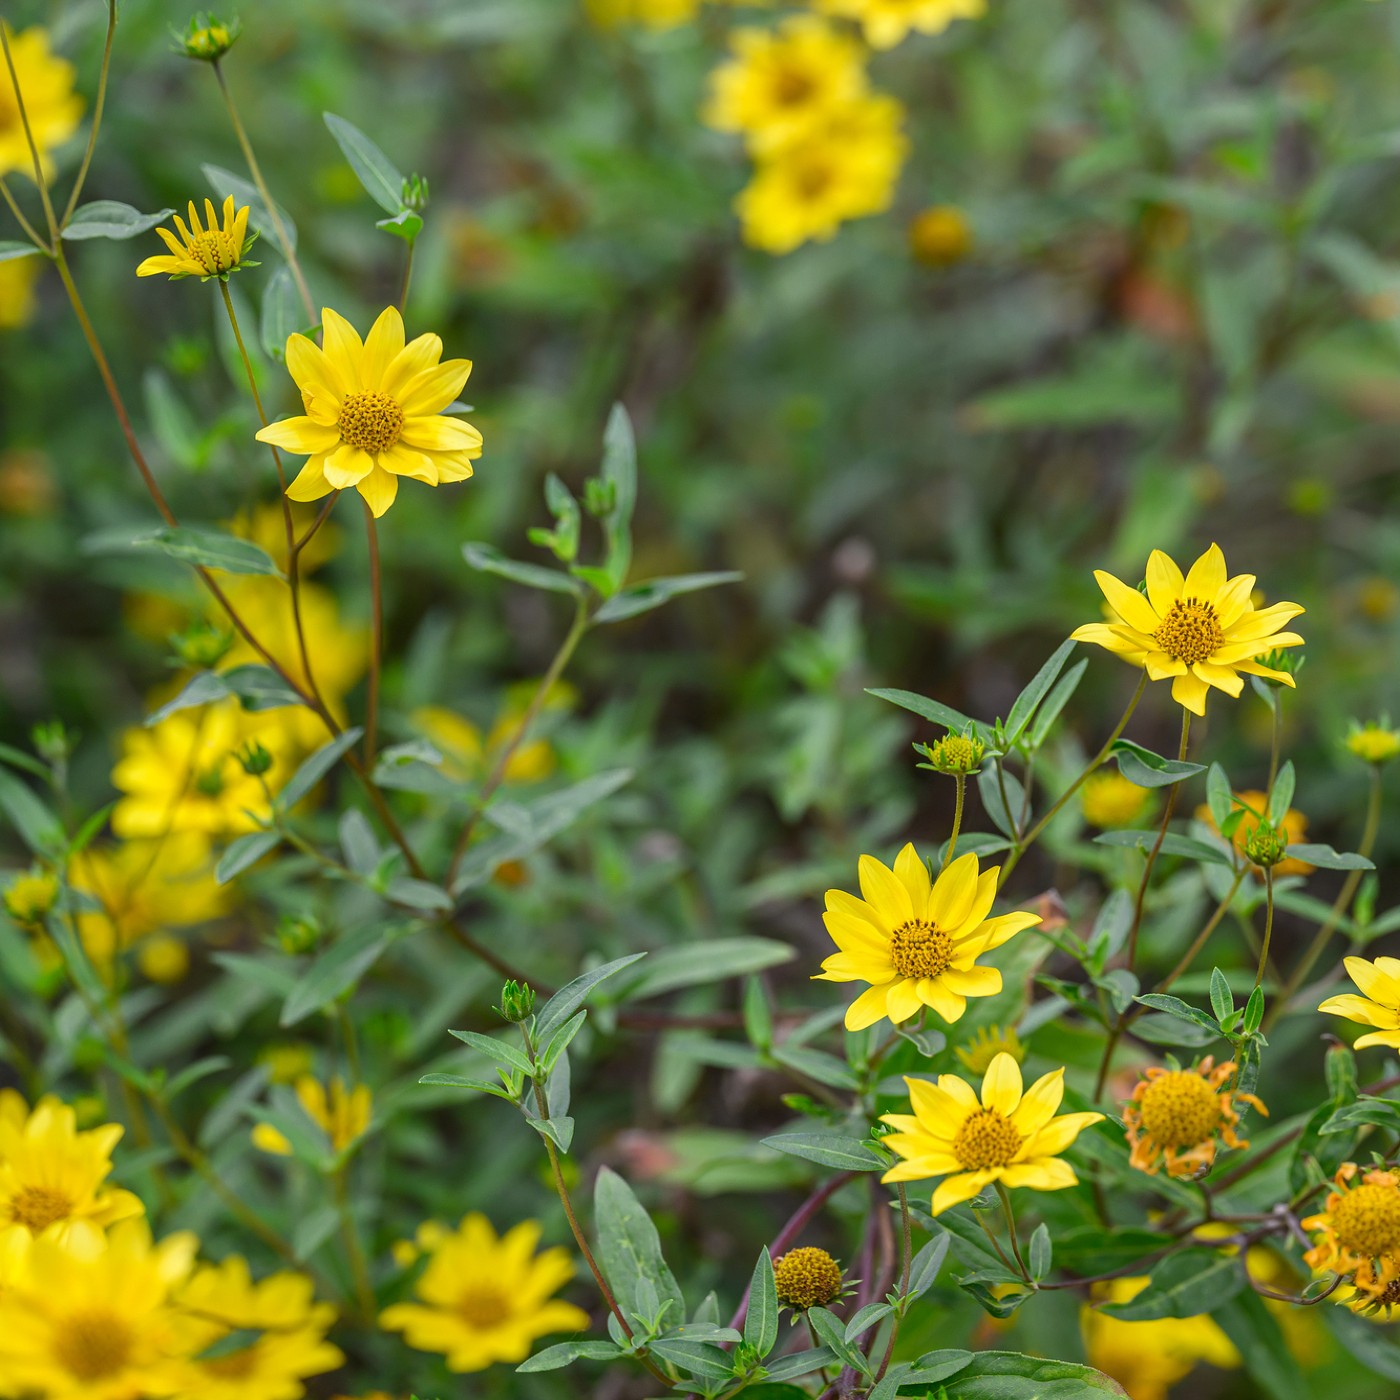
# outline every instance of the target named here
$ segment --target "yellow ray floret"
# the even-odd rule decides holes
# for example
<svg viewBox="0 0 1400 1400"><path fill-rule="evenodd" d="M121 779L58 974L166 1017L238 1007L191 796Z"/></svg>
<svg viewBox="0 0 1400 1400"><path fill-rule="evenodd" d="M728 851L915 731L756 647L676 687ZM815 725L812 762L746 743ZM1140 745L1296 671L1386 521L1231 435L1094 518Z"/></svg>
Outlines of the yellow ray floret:
<svg viewBox="0 0 1400 1400"><path fill-rule="evenodd" d="M323 312L324 349L300 333L288 338L285 362L302 395L305 415L276 422L258 432L257 439L309 459L286 493L298 502L318 499L337 489L357 488L377 518L394 502L400 477L411 477L433 486L469 478L482 450L482 434L472 425L445 414L467 381L473 364L465 359L441 361L443 343L436 334L425 334L406 344L403 320L392 306L381 313L364 341L346 319L327 307Z"/></svg>
<svg viewBox="0 0 1400 1400"><path fill-rule="evenodd" d="M955 1075L942 1075L934 1082L906 1077L913 1115L885 1114L881 1120L896 1130L882 1141L903 1160L884 1175L884 1182L904 1182L945 1176L931 1197L934 1215L971 1198L992 1183L1051 1191L1078 1184L1074 1169L1060 1157L1083 1129L1104 1119L1098 1112L1078 1112L1055 1117L1063 1096L1063 1068L1045 1074L1024 1092L1020 1069L1012 1055L1002 1053L994 1058L983 1080L980 1100L971 1085Z"/></svg>
<svg viewBox="0 0 1400 1400"><path fill-rule="evenodd" d="M1400 1048L1400 958L1380 957L1372 961L1353 956L1344 960L1347 972L1362 995L1342 994L1327 999L1317 1008L1324 1013L1341 1016L1351 1021L1378 1028L1358 1038L1354 1043L1356 1049L1378 1046Z"/></svg>
<svg viewBox="0 0 1400 1400"><path fill-rule="evenodd" d="M1263 665L1258 660L1275 650L1302 645L1301 635L1280 629L1305 610L1299 604L1283 602L1258 610L1251 601L1256 577L1249 575L1227 576L1223 552L1213 543L1184 576L1176 564L1161 550L1153 550L1147 565L1145 595L1102 570L1094 574L1115 620L1081 626L1072 635L1075 640L1097 643L1146 671L1151 680L1173 679L1172 698L1191 712L1204 716L1207 691L1212 686L1236 698L1243 689L1242 673L1260 676L1293 687L1291 675Z"/></svg>
<svg viewBox="0 0 1400 1400"><path fill-rule="evenodd" d="M236 210L233 196L224 200L221 219L210 200L204 200L205 221L202 225L193 200L188 205L189 226L177 214L174 221L179 235L159 227L155 231L169 249L169 254L148 257L136 268L139 277L167 274L173 279L194 276L206 280L213 277L224 278L244 264L244 255L251 242L247 237L249 206Z"/></svg>
<svg viewBox="0 0 1400 1400"><path fill-rule="evenodd" d="M939 34L958 19L978 19L986 13L986 0L818 0L817 8L831 14L853 19L861 23L866 41L875 49L889 49L899 44L912 32Z"/></svg>
<svg viewBox="0 0 1400 1400"><path fill-rule="evenodd" d="M989 917L995 899L999 867L979 873L977 856L969 853L953 861L934 882L912 844L905 844L892 869L866 854L858 861L862 899L835 889L826 893L825 926L840 950L825 960L815 980L871 984L848 1008L844 1024L854 1032L887 1017L898 1025L927 1005L948 1023L960 1019L969 997L995 995L1003 987L1000 970L975 963L980 954L999 946L1019 932L1042 922L1039 916L1025 912Z"/></svg>

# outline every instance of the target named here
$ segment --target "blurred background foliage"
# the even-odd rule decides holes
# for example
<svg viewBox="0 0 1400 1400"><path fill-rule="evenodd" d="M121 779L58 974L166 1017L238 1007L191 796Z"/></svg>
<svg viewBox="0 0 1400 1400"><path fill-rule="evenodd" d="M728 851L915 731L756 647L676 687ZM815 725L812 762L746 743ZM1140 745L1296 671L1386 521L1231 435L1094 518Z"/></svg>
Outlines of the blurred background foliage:
<svg viewBox="0 0 1400 1400"><path fill-rule="evenodd" d="M1092 567L1135 580L1151 547L1190 558L1213 539L1267 594L1305 603L1308 664L1283 710L1311 839L1355 847L1363 773L1338 747L1347 722L1395 706L1400 547L1394 455L1400 400L1400 6L1357 0L993 0L986 18L872 57L873 80L907 104L911 153L893 209L781 259L743 248L730 204L746 175L737 142L700 124L705 81L737 23L771 23L774 11L715 4L674 28L599 24L571 0L247 0L227 74L272 187L296 224L313 294L361 325L396 296L402 258L320 119L338 112L433 186L406 320L477 364L467 393L487 448L469 485L403 493L382 535L388 596L387 737L413 739L421 706L442 705L489 733L519 680L540 674L568 624L560 601L469 570L459 546L479 539L526 559L547 472L578 488L593 469L609 404L626 403L641 441L635 577L737 568L745 581L591 634L548 725L543 778L628 766L636 779L556 845L477 893L476 935L548 981L639 948L674 950L673 1011L734 1010L737 985L693 986L686 970L714 939L758 936L797 951L770 979L794 1001L824 944L815 897L851 877L858 852L943 839L952 794L915 771L909 740L933 733L862 693L867 685L903 686L991 719L1074 624L1100 614ZM107 802L117 734L172 677L163 638L194 595L180 567L91 548L91 536L152 520L53 274L0 268L0 741L24 747L33 724L59 716L80 735L71 786L84 811ZM754 1153L749 1130L783 1120L784 1079L766 1070L727 1071L703 1031L634 1027L593 1043L580 1122L581 1159L658 1183L661 1227L695 1289L738 1287L786 1209L766 1193L805 1178L795 1162ZM355 998L382 1130L365 1149L382 1242L483 1207L503 1226L542 1208L537 1141L508 1124L510 1110L415 1086L450 1025L487 1025L499 978L443 939L422 934L394 944ZM276 496L214 295L196 284L139 284L131 273L154 239L82 245L78 274L172 502L192 522L217 523ZM211 75L171 53L166 0L125 0L104 138L86 195L158 210L210 192L200 166L242 167ZM224 974L203 950L168 1005L155 994L133 1048L141 1063L177 1065L219 1043L318 1047L319 1019L280 1032L271 990ZM216 949L256 950L290 911L345 928L367 918L362 891L312 885L293 859L252 880L243 905L210 936ZM1225 763L1237 788L1265 785L1269 714L1249 691L1236 708L1215 701L1195 751ZM358 1348L356 1378L429 1394L524 1395L506 1367L461 1384L382 1337ZM90 99L103 33L101 5L21 3L6 17L49 25ZM1132 690L1129 671L1095 656L1058 761L1098 744ZM352 513L318 581L334 587L349 626L366 623L363 544ZM1025 865L1034 888L1059 887L1076 923L1093 919L1076 897L1077 816ZM1318 1025L1306 1018L1279 1031L1265 1094L1288 1108L1287 1053L1315 1079ZM1065 1296L1017 1316L1017 1346L1062 1355L1074 1305ZM911 236L930 205L962 211L967 246L932 249ZM1339 1396L1390 1393L1334 1350L1318 1383ZM1178 718L1154 692L1132 735L1170 752ZM228 1169L253 1197L276 1190L241 1146L227 1145ZM941 1296L928 1331L979 1329L969 1302ZM275 253L234 282L249 322ZM1168 965L1179 927L1148 927L1147 949ZM1397 838L1381 830L1381 889L1394 882ZM60 1076L81 1060L79 1035L45 1068ZM554 1376L530 1379L532 1397L578 1393ZM197 1223L216 1241L225 1225L207 1199ZM1237 1373L1210 1393L1255 1394ZM1285 948L1311 931L1281 916ZM749 944L753 968L786 954Z"/></svg>

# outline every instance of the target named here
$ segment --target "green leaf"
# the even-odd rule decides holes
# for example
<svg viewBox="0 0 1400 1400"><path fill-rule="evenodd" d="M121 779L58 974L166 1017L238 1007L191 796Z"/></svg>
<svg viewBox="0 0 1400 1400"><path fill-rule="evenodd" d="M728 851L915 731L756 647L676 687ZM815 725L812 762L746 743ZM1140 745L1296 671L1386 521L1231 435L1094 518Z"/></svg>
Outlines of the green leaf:
<svg viewBox="0 0 1400 1400"><path fill-rule="evenodd" d="M218 884L227 884L246 869L255 864L280 844L282 839L278 831L254 832L236 839L224 851L216 867L215 877Z"/></svg>
<svg viewBox="0 0 1400 1400"><path fill-rule="evenodd" d="M866 694L887 701L919 715L925 719L960 734L971 728L985 743L991 736L987 727L956 710L935 700L902 689L867 689Z"/></svg>
<svg viewBox="0 0 1400 1400"><path fill-rule="evenodd" d="M250 207L249 222L262 236L269 239L280 249L281 245L267 207L255 186L242 177L214 164L206 163L201 166L204 175L221 200L230 195L234 197L236 205ZM297 232L295 224L282 206L276 205L276 211L289 246L295 251L297 243Z"/></svg>
<svg viewBox="0 0 1400 1400"><path fill-rule="evenodd" d="M647 1349L692 1375L709 1380L725 1380L733 1376L733 1359L729 1354L713 1344L666 1337L662 1337L650 1342Z"/></svg>
<svg viewBox="0 0 1400 1400"><path fill-rule="evenodd" d="M783 1381L808 1374L827 1367L836 1360L835 1354L829 1347L818 1347L774 1358L766 1364L767 1378L772 1381Z"/></svg>
<svg viewBox="0 0 1400 1400"><path fill-rule="evenodd" d="M854 1368L866 1375L871 1374L868 1361L859 1350L846 1341L844 1323L825 1307L813 1307L807 1311L806 1318L821 1341L837 1355L846 1365Z"/></svg>
<svg viewBox="0 0 1400 1400"><path fill-rule="evenodd" d="M326 125L365 190L378 205L392 216L404 208L402 198L404 178L378 146L351 123L327 111L323 116Z"/></svg>
<svg viewBox="0 0 1400 1400"><path fill-rule="evenodd" d="M1061 644L1014 701L1005 724L1005 741L1008 748L1018 740L1029 724L1040 704L1056 681L1077 644L1073 639L1068 639Z"/></svg>
<svg viewBox="0 0 1400 1400"><path fill-rule="evenodd" d="M865 1172L886 1170L888 1165L861 1139L833 1134L810 1132L794 1132L774 1135L762 1139L762 1144L780 1152L839 1170Z"/></svg>
<svg viewBox="0 0 1400 1400"><path fill-rule="evenodd" d="M1180 999L1169 994L1149 993L1134 998L1137 1002L1162 1012L1176 1019L1194 1024L1216 1035L1219 1029L1215 1021L1209 1016Z"/></svg>
<svg viewBox="0 0 1400 1400"><path fill-rule="evenodd" d="M1179 856L1210 864L1231 865L1231 858L1223 849L1196 839L1169 832L1161 839L1160 854ZM1095 839L1096 843L1119 847L1137 848L1149 852L1157 840L1157 831L1119 830L1100 833Z"/></svg>
<svg viewBox="0 0 1400 1400"><path fill-rule="evenodd" d="M574 1118L564 1115L541 1119L529 1110L527 1105L526 1121L535 1130L552 1141L561 1153L568 1154L571 1146L575 1125Z"/></svg>
<svg viewBox="0 0 1400 1400"><path fill-rule="evenodd" d="M737 936L661 949L650 954L646 966L626 980L625 988L619 991L619 999L634 1000L656 996L685 987L705 984L751 974L792 960L797 954L791 944L756 936Z"/></svg>
<svg viewBox="0 0 1400 1400"><path fill-rule="evenodd" d="M892 1305L886 1302L868 1304L857 1311L846 1323L843 1335L844 1341L848 1343L854 1342L885 1318L892 1314L894 1310Z"/></svg>
<svg viewBox="0 0 1400 1400"><path fill-rule="evenodd" d="M1077 1275L1093 1275L1127 1268L1169 1247L1174 1242L1171 1236L1140 1227L1105 1229L1097 1225L1082 1227L1064 1232L1055 1239L1055 1255L1061 1269ZM1148 1272L1145 1266L1140 1272Z"/></svg>
<svg viewBox="0 0 1400 1400"><path fill-rule="evenodd" d="M12 260L35 255L41 251L31 243L11 240L0 240L0 262Z"/></svg>
<svg viewBox="0 0 1400 1400"><path fill-rule="evenodd" d="M56 858L62 855L67 844L62 822L29 787L5 772L0 772L0 806L25 844L35 853Z"/></svg>
<svg viewBox="0 0 1400 1400"><path fill-rule="evenodd" d="M944 1391L947 1400L1103 1400L1104 1396L1123 1397L1127 1394L1117 1382L1088 1366L1001 1351L975 1353L968 1365L959 1369Z"/></svg>
<svg viewBox="0 0 1400 1400"><path fill-rule="evenodd" d="M448 1087L464 1089L491 1094L503 1098L510 1097L499 1080L495 1083L447 1073L434 1072L423 1075L416 1082L423 1086Z"/></svg>
<svg viewBox="0 0 1400 1400"><path fill-rule="evenodd" d="M1265 815L1268 824L1276 828L1282 828L1285 817L1291 805L1296 785L1296 775L1293 763L1289 760L1285 762L1279 770L1270 793Z"/></svg>
<svg viewBox="0 0 1400 1400"><path fill-rule="evenodd" d="M1043 1279L1049 1274L1053 1258L1053 1249L1048 1226L1043 1222L1038 1225L1033 1233L1029 1244L1028 1261L1031 1276L1038 1281Z"/></svg>
<svg viewBox="0 0 1400 1400"><path fill-rule="evenodd" d="M173 214L175 210L168 208L153 214L143 214L129 205L117 201L101 200L79 206L63 230L61 236L66 241L80 241L100 238L125 240L149 231Z"/></svg>
<svg viewBox="0 0 1400 1400"><path fill-rule="evenodd" d="M925 1353L916 1360L905 1378L908 1384L931 1385L958 1373L967 1367L974 1358L974 1352L953 1348L944 1348Z"/></svg>
<svg viewBox="0 0 1400 1400"><path fill-rule="evenodd" d="M506 1068L530 1077L533 1071L532 1063L521 1050L495 1038L478 1032L450 1030L449 1034Z"/></svg>
<svg viewBox="0 0 1400 1400"><path fill-rule="evenodd" d="M281 577L281 573L274 562L261 547L254 543L217 530L182 526L164 528L133 538L128 542L133 546L153 549L167 556L198 566L234 574Z"/></svg>
<svg viewBox="0 0 1400 1400"><path fill-rule="evenodd" d="M453 906L452 898L440 887L424 880L407 877L394 877L384 891L385 898L394 903L413 909L437 913L451 912Z"/></svg>
<svg viewBox="0 0 1400 1400"><path fill-rule="evenodd" d="M1216 966L1211 972L1209 994L1212 1007L1217 1022L1223 1024L1233 1013L1233 996L1224 973Z"/></svg>
<svg viewBox="0 0 1400 1400"><path fill-rule="evenodd" d="M751 1278L744 1329L744 1340L754 1347L760 1357L766 1357L776 1344L779 1328L779 1308L774 1271L769 1250L765 1245L760 1255Z"/></svg>
<svg viewBox="0 0 1400 1400"><path fill-rule="evenodd" d="M304 704L303 699L284 679L268 666L257 664L244 664L219 674L229 693L237 696L243 709L249 713Z"/></svg>
<svg viewBox="0 0 1400 1400"><path fill-rule="evenodd" d="M1216 827L1221 828L1233 809L1232 790L1224 768L1218 763L1212 763L1208 770L1206 784L1207 801Z"/></svg>
<svg viewBox="0 0 1400 1400"><path fill-rule="evenodd" d="M538 1041L547 1041L569 1020L595 987L648 955L644 952L617 959L590 970L559 989L538 1012L535 1025L535 1035Z"/></svg>
<svg viewBox="0 0 1400 1400"><path fill-rule="evenodd" d="M1347 1308L1323 1303L1318 1310L1324 1313L1327 1324L1341 1343L1342 1349L1378 1375L1400 1383L1400 1349L1387 1335L1389 1329L1380 1328L1373 1321L1353 1313Z"/></svg>
<svg viewBox="0 0 1400 1400"><path fill-rule="evenodd" d="M1247 1289L1213 1312L1213 1317L1240 1352L1247 1371L1271 1400L1310 1400L1313 1392L1288 1346L1278 1322L1260 1297Z"/></svg>
<svg viewBox="0 0 1400 1400"><path fill-rule="evenodd" d="M183 710L201 706L227 698L232 693L222 676L214 672L205 671L196 674L181 690L178 694L146 718L145 727L152 727L159 724L171 715Z"/></svg>
<svg viewBox="0 0 1400 1400"><path fill-rule="evenodd" d="M604 1361L626 1356L626 1352L611 1342L582 1340L552 1345L537 1353L515 1368L518 1373L544 1372L562 1368L579 1359Z"/></svg>
<svg viewBox="0 0 1400 1400"><path fill-rule="evenodd" d="M1237 1295L1246 1284L1238 1257L1218 1251L1205 1249L1189 1249L1169 1256L1153 1267L1150 1285L1130 1301L1105 1306L1105 1314L1127 1320L1143 1321L1167 1317L1189 1318L1213 1311Z"/></svg>
<svg viewBox="0 0 1400 1400"><path fill-rule="evenodd" d="M6 744L0 743L0 762L20 769L46 782L50 779L50 770L46 765L29 754Z"/></svg>
<svg viewBox="0 0 1400 1400"><path fill-rule="evenodd" d="M1246 1034L1251 1034L1257 1030L1262 1022L1265 1006L1265 999L1262 986L1256 985L1251 992L1246 1006L1241 1029Z"/></svg>
<svg viewBox="0 0 1400 1400"><path fill-rule="evenodd" d="M928 1291L936 1281L948 1254L950 1245L950 1236L942 1232L926 1244L916 1253L911 1263L907 1298L916 1298Z"/></svg>
<svg viewBox="0 0 1400 1400"><path fill-rule="evenodd" d="M537 565L510 559L500 553L494 546L479 542L467 542L462 547L462 553L469 566L479 571L494 574L529 587L579 596L584 592L583 584L570 574Z"/></svg>
<svg viewBox="0 0 1400 1400"><path fill-rule="evenodd" d="M421 232L425 222L418 212L406 208L391 217L376 221L375 227L412 244Z"/></svg>
<svg viewBox="0 0 1400 1400"><path fill-rule="evenodd" d="M639 1305L639 1287L643 1279L650 1283L659 1302L671 1304L668 1316L679 1322L686 1315L680 1289L662 1254L659 1236L653 1222L626 1182L608 1166L599 1170L594 1191L594 1210L598 1241L598 1254L603 1272L623 1306L636 1313Z"/></svg>
<svg viewBox="0 0 1400 1400"><path fill-rule="evenodd" d="M1354 853L1338 853L1331 845L1312 843L1291 844L1286 848L1289 859L1299 859L1319 868L1339 870L1374 870L1375 866L1367 857Z"/></svg>
<svg viewBox="0 0 1400 1400"><path fill-rule="evenodd" d="M1319 1131L1323 1137L1354 1131L1365 1126L1379 1127L1391 1131L1400 1131L1400 1102L1370 1097L1363 1097L1337 1108L1321 1125Z"/></svg>
<svg viewBox="0 0 1400 1400"><path fill-rule="evenodd" d="M1031 748L1039 748L1044 742L1057 719L1076 690L1088 667L1088 658L1079 661L1062 676L1037 711L1030 727L1029 740Z"/></svg>
<svg viewBox="0 0 1400 1400"><path fill-rule="evenodd" d="M358 741L363 731L358 726L344 731L319 749L303 762L290 781L279 790L276 799L280 809L289 810L310 793L335 765Z"/></svg>
<svg viewBox="0 0 1400 1400"><path fill-rule="evenodd" d="M604 577L602 591L606 598L615 595L624 583L631 564L631 523L637 495L637 461L635 437L629 415L622 403L614 403L604 434L600 480L611 493L611 507L602 518L606 547L605 560L601 571Z"/></svg>
<svg viewBox="0 0 1400 1400"><path fill-rule="evenodd" d="M1120 738L1114 742L1111 752L1117 759L1121 775L1139 786L1153 788L1169 786L1207 770L1205 765L1168 759L1134 742Z"/></svg>
<svg viewBox="0 0 1400 1400"><path fill-rule="evenodd" d="M268 279L261 302L259 321L259 341L269 358L278 362L284 361L287 342L291 335L306 330L304 314L292 276L287 266L279 264Z"/></svg>
<svg viewBox="0 0 1400 1400"><path fill-rule="evenodd" d="M322 1010L344 992L355 985L377 960L389 944L390 934L382 925L367 925L341 935L331 947L320 954L298 980L283 1007L279 1024L283 1027L295 1025L308 1016Z"/></svg>
<svg viewBox="0 0 1400 1400"><path fill-rule="evenodd" d="M741 572L721 571L657 578L625 587L609 599L598 609L593 620L598 623L612 623L643 614L663 605L674 597L724 584L739 582L744 578Z"/></svg>

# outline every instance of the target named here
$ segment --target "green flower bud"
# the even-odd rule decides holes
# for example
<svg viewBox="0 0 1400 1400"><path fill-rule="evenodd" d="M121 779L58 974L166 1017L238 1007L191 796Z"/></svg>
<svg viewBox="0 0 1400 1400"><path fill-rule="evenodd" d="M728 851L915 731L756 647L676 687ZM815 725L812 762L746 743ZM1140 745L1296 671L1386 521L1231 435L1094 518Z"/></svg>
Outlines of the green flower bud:
<svg viewBox="0 0 1400 1400"><path fill-rule="evenodd" d="M1288 843L1287 833L1281 828L1273 827L1261 821L1256 829L1247 836L1244 845L1245 855L1255 865L1265 869L1274 866L1284 859Z"/></svg>
<svg viewBox="0 0 1400 1400"><path fill-rule="evenodd" d="M225 18L206 12L198 12L191 17L186 32L171 31L177 51L194 60L213 63L222 58L237 40L241 32L241 22L237 17Z"/></svg>
<svg viewBox="0 0 1400 1400"><path fill-rule="evenodd" d="M923 745L923 751L929 760L929 766L936 771L952 775L969 775L979 770L985 751L985 743L970 732L961 735L949 733L931 745Z"/></svg>
<svg viewBox="0 0 1400 1400"><path fill-rule="evenodd" d="M279 919L276 930L277 942L284 952L295 955L313 952L322 939L323 931L320 921L312 914L285 914Z"/></svg>
<svg viewBox="0 0 1400 1400"><path fill-rule="evenodd" d="M498 1012L506 1021L517 1024L523 1022L532 1015L536 998L534 990L527 984L521 984L512 979L507 981L503 987Z"/></svg>
<svg viewBox="0 0 1400 1400"><path fill-rule="evenodd" d="M170 635L168 641L181 665L202 669L210 669L223 659L235 641L234 631L219 628L202 619L194 622L181 631Z"/></svg>
<svg viewBox="0 0 1400 1400"><path fill-rule="evenodd" d="M245 773L251 776L260 776L266 774L273 767L274 759L270 752L257 741L249 741L243 748L236 752L236 756Z"/></svg>

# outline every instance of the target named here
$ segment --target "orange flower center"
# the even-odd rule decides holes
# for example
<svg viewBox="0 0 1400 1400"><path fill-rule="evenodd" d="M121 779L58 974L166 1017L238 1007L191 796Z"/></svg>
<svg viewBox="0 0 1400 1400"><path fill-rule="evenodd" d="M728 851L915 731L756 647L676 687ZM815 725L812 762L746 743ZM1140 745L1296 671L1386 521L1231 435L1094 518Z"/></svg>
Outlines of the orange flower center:
<svg viewBox="0 0 1400 1400"><path fill-rule="evenodd" d="M779 1300L787 1306L804 1311L816 1306L825 1306L840 1295L843 1281L842 1270L836 1260L825 1250L813 1247L800 1247L781 1256L774 1265L776 1287Z"/></svg>
<svg viewBox="0 0 1400 1400"><path fill-rule="evenodd" d="M1173 1149L1195 1146L1209 1139L1219 1126L1220 1110L1218 1094L1200 1074L1183 1070L1170 1072L1150 1081L1142 1092L1140 1106L1143 1128L1158 1144Z"/></svg>
<svg viewBox="0 0 1400 1400"><path fill-rule="evenodd" d="M1168 656L1191 665L1208 659L1223 642L1223 630L1212 605L1190 596L1174 602L1152 638Z"/></svg>
<svg viewBox="0 0 1400 1400"><path fill-rule="evenodd" d="M947 970L951 962L952 952L952 940L949 934L926 921L914 919L906 922L894 930L890 945L890 957L895 970L903 977L915 979L937 977Z"/></svg>
<svg viewBox="0 0 1400 1400"><path fill-rule="evenodd" d="M965 1169L974 1170L1010 1165L1023 1143L1022 1136L997 1109L983 1108L971 1113L957 1133L952 1146L953 1154Z"/></svg>
<svg viewBox="0 0 1400 1400"><path fill-rule="evenodd" d="M95 1309L69 1315L60 1321L54 1343L54 1354L60 1365L71 1375L80 1381L95 1382L117 1376L127 1364L133 1351L134 1337L131 1329L125 1321L110 1311Z"/></svg>
<svg viewBox="0 0 1400 1400"><path fill-rule="evenodd" d="M73 1203L65 1193L44 1186L25 1186L20 1189L10 1202L10 1214L14 1223L24 1226L35 1234L39 1234L53 1223L68 1218L72 1211Z"/></svg>
<svg viewBox="0 0 1400 1400"><path fill-rule="evenodd" d="M376 455L391 448L399 438L404 422L403 409L391 395L377 392L349 394L343 401L338 426L343 441L372 455Z"/></svg>
<svg viewBox="0 0 1400 1400"><path fill-rule="evenodd" d="M482 1330L499 1327L511 1317L512 1310L507 1300L498 1289L489 1285L473 1285L467 1287L458 1297L457 1312L471 1327Z"/></svg>
<svg viewBox="0 0 1400 1400"><path fill-rule="evenodd" d="M1339 1241L1347 1249L1367 1257L1375 1257L1400 1249L1400 1186L1378 1182L1365 1182L1355 1188L1342 1194L1332 1210L1332 1223Z"/></svg>
<svg viewBox="0 0 1400 1400"><path fill-rule="evenodd" d="M219 275L233 270L239 262L239 250L230 235L218 229L213 229L194 234L187 245L187 249L193 259L201 265L210 276Z"/></svg>
<svg viewBox="0 0 1400 1400"><path fill-rule="evenodd" d="M809 100L816 93L817 83L810 73L797 68L784 68L779 71L774 82L773 94L776 102L783 106L797 106Z"/></svg>

